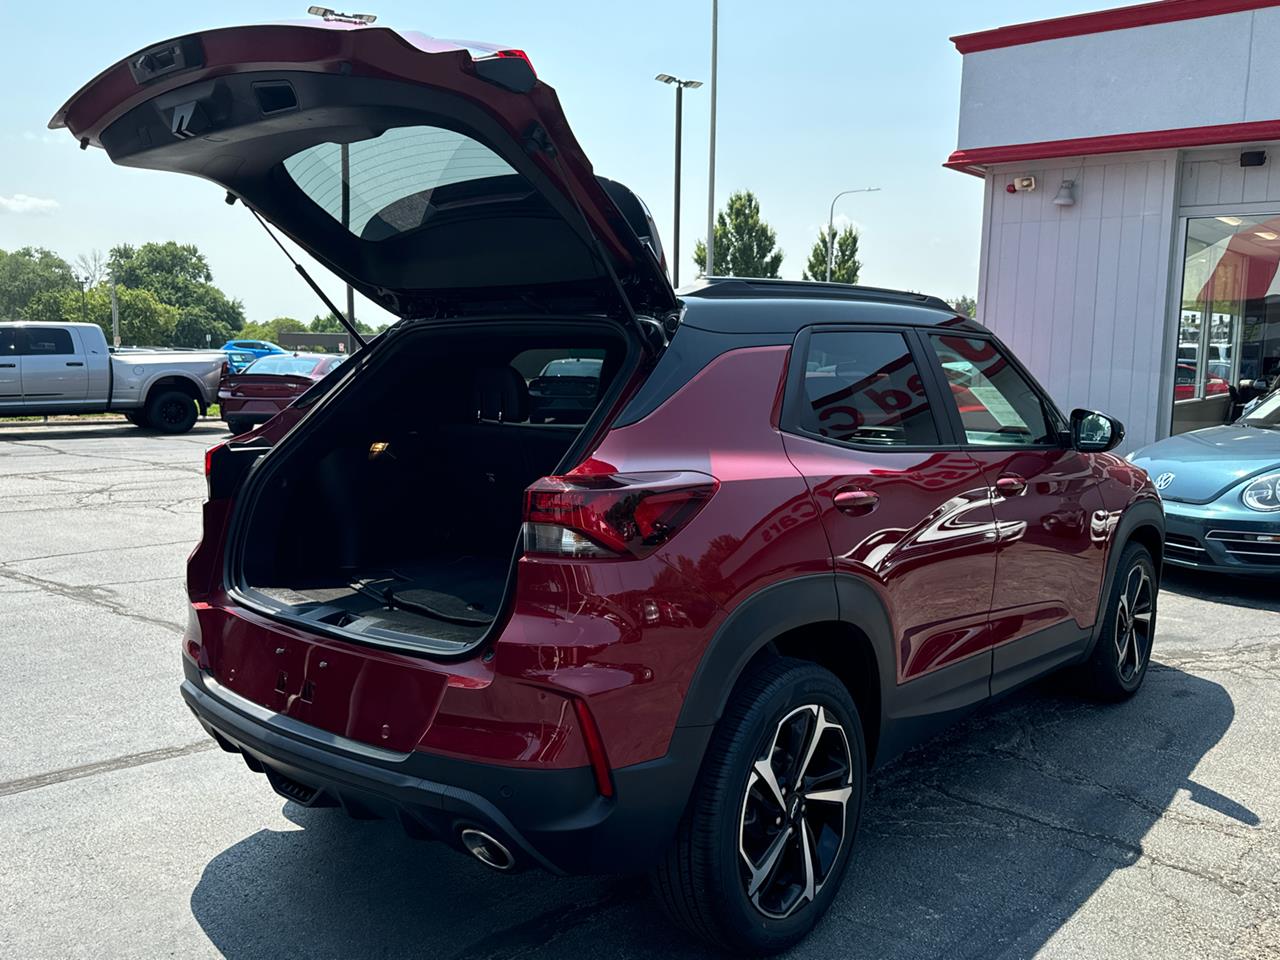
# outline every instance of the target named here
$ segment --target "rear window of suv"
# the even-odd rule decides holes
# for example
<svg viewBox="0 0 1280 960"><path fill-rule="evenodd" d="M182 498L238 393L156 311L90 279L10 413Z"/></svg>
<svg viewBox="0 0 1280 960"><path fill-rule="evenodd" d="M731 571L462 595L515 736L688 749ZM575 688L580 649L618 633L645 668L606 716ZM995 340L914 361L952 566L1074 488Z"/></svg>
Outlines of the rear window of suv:
<svg viewBox="0 0 1280 960"><path fill-rule="evenodd" d="M837 442L879 446L937 446L940 438L921 377L905 337L901 333L877 331L835 331L814 333L809 339L804 371L804 395L796 425L804 432Z"/></svg>
<svg viewBox="0 0 1280 960"><path fill-rule="evenodd" d="M427 126L391 128L377 137L348 145L347 178L350 189L346 227L364 240L383 240L422 226L434 188L516 173L502 158L478 141L453 131ZM338 143L322 143L298 152L283 161L285 169L303 193L338 222L343 223L343 147Z"/></svg>

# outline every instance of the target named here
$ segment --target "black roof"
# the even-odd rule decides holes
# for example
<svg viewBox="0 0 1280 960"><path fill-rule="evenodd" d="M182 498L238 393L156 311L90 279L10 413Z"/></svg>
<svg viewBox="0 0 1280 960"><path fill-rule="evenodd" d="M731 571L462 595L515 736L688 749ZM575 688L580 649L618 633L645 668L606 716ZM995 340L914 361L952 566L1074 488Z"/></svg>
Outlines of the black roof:
<svg viewBox="0 0 1280 960"><path fill-rule="evenodd" d="M939 297L904 291L827 282L711 277L677 291L685 307L684 323L714 332L738 333L791 332L812 324L881 323L936 327L943 326L962 331L986 332L980 324L960 314Z"/></svg>

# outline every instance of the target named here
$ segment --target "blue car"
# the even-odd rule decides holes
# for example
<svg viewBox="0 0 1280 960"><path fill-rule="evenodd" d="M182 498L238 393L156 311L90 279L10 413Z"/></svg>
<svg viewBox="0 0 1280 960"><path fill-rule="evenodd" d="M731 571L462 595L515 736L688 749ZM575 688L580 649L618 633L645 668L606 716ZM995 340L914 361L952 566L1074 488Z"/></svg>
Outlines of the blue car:
<svg viewBox="0 0 1280 960"><path fill-rule="evenodd" d="M230 373L239 373L259 358L255 355L247 351L224 348Z"/></svg>
<svg viewBox="0 0 1280 960"><path fill-rule="evenodd" d="M1274 392L1233 424L1206 428L1167 438L1138 450L1128 458L1147 471L1163 498L1166 516L1166 560L1174 565L1238 574L1280 577L1280 392Z"/></svg>
<svg viewBox="0 0 1280 960"><path fill-rule="evenodd" d="M268 355L288 352L281 347L269 341L253 340L229 340L219 349L229 352L251 353L255 359Z"/></svg>

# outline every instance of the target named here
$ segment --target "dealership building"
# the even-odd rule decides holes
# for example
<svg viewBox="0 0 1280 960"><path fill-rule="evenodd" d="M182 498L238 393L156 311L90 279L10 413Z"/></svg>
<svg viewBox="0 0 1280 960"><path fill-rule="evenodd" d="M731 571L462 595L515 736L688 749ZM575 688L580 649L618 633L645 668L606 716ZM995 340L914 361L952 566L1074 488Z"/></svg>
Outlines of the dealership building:
<svg viewBox="0 0 1280 960"><path fill-rule="evenodd" d="M1128 428L1127 450L1167 435L1230 420L1242 402L1280 375L1280 0L1165 0L1147 4L1013 26L952 38L964 61L958 143L946 166L983 179L985 186L978 302L979 319L1008 342L1063 406L1097 408L1122 419Z"/></svg>

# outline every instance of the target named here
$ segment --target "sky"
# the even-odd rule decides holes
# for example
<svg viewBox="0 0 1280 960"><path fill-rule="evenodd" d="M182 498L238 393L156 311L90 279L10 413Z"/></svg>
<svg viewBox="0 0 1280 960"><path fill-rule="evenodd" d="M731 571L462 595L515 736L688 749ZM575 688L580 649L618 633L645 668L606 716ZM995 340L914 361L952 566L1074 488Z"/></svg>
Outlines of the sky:
<svg viewBox="0 0 1280 960"><path fill-rule="evenodd" d="M837 222L859 228L863 283L923 291L949 298L977 292L982 181L941 167L956 141L961 59L948 39L951 35L1116 5L1105 0L988 0L971 2L818 0L789 3L725 0L720 5L715 200L720 207L734 190L753 190L784 254L781 275L798 279L837 192L879 186L880 192L846 196L837 203ZM98 148L81 152L67 130L48 131L47 120L68 97L98 72L143 46L204 28L306 17L306 0L195 4L134 0L125 5L53 2L17 7L15 0L0 0L4 28L0 53L0 249L46 246L68 259L118 244L170 239L195 244L206 254L218 285L245 304L248 320L261 321L283 315L307 318L324 309L241 206L227 207L216 185L183 175L116 168ZM354 12L376 13L379 25L415 29L435 36L495 42L527 51L541 79L555 87L571 125L599 174L626 183L649 204L669 252L673 230L674 90L653 80L658 72L707 81L710 62L710 0L653 0L641 5L564 0L548 3L508 0L420 3L397 0L358 0ZM685 94L680 280L693 279L693 243L706 233L709 115L707 86ZM342 284L318 266L311 271L335 300L342 296ZM388 316L365 301L356 312L371 323Z"/></svg>

